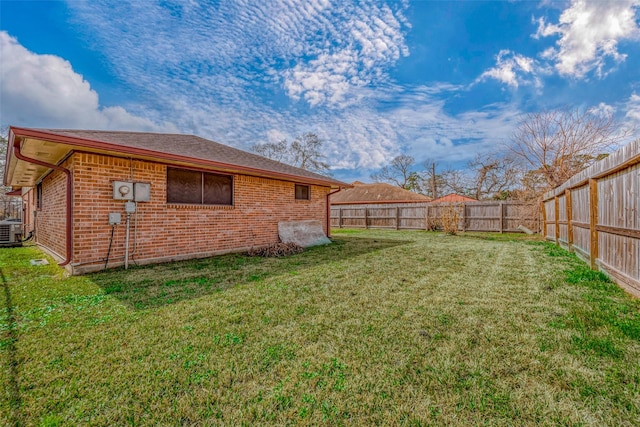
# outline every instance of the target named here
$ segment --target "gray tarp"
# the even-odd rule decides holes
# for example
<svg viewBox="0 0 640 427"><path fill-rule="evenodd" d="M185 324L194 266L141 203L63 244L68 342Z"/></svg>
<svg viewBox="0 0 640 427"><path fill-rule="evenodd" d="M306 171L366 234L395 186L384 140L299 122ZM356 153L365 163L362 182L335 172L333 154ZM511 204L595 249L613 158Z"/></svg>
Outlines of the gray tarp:
<svg viewBox="0 0 640 427"><path fill-rule="evenodd" d="M317 220L306 220L302 221L278 222L278 233L281 241L287 243L293 242L303 247L307 247L332 243L331 242L324 233L321 222Z"/></svg>

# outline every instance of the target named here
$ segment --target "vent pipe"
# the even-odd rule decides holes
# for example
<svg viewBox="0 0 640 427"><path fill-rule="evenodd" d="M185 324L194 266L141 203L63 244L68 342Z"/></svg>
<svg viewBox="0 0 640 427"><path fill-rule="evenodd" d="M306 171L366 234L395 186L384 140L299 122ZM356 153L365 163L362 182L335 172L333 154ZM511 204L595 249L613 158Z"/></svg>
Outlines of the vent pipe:
<svg viewBox="0 0 640 427"><path fill-rule="evenodd" d="M330 237L331 217L330 218L331 213L330 204L330 196L339 192L343 189L340 186L338 189L334 191L327 194L326 197L326 223L327 237Z"/></svg>

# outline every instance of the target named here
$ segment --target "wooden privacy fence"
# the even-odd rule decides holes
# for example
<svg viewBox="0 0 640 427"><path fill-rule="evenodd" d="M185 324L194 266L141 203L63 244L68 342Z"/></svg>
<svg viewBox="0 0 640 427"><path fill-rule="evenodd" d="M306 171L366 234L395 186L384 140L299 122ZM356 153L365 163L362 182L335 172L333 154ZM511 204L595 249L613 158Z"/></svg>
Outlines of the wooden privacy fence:
<svg viewBox="0 0 640 427"><path fill-rule="evenodd" d="M525 226L535 232L539 232L539 215L538 208L534 205L517 202L485 201L481 202L447 203L442 204L424 203L331 205L331 226L338 228L372 228L406 230L428 230L441 229L443 219L453 217L458 223L458 231L511 232L520 232L519 225Z"/></svg>
<svg viewBox="0 0 640 427"><path fill-rule="evenodd" d="M559 187L545 194L541 208L543 220L543 233L545 237L568 249L587 261L593 269L599 269L606 273L621 286L634 295L640 296L640 140L636 140L576 175Z"/></svg>

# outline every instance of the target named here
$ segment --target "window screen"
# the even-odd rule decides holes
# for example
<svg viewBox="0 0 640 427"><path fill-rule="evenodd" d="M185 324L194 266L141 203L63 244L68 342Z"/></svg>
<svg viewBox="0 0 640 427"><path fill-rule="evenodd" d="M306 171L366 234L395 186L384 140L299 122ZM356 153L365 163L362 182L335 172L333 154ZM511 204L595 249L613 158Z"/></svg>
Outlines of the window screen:
<svg viewBox="0 0 640 427"><path fill-rule="evenodd" d="M310 187L306 185L295 184L295 199L300 200L309 200L310 198Z"/></svg>
<svg viewBox="0 0 640 427"><path fill-rule="evenodd" d="M203 174L204 182L203 204L232 205L232 184L230 176L217 175L205 173Z"/></svg>
<svg viewBox="0 0 640 427"><path fill-rule="evenodd" d="M167 203L174 203L216 205L232 205L232 176L220 175L196 171L168 168L167 175Z"/></svg>

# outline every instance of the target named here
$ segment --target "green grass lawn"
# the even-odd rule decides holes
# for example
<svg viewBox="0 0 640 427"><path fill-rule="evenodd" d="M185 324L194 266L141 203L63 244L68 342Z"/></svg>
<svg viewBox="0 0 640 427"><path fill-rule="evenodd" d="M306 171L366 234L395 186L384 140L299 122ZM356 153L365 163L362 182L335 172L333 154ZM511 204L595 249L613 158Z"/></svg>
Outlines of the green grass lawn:
<svg viewBox="0 0 640 427"><path fill-rule="evenodd" d="M55 426L84 425L408 425L588 425L633 426L640 421L640 303L566 252L535 238L516 235L470 234L455 236L426 232L335 230L334 244L285 258L267 259L236 255L100 273L81 277L66 277L56 265L31 266L28 260L45 257L35 248L0 249L0 424Z"/></svg>

